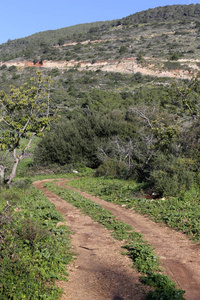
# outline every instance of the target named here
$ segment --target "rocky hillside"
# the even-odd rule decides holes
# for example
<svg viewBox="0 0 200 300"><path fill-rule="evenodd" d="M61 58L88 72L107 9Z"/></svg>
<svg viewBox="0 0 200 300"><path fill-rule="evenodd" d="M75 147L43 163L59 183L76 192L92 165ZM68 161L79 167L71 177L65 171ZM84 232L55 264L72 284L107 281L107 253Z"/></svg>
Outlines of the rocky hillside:
<svg viewBox="0 0 200 300"><path fill-rule="evenodd" d="M177 5L160 7L134 14L119 20L100 22L85 24L54 30L37 33L26 38L9 41L7 43L0 45L0 62L13 61L30 61L35 63L39 61L49 60L58 61L79 61L93 64L100 61L119 60L130 58L135 58L141 62L143 57L151 64L151 59L176 61L180 59L189 60L194 59L198 59L200 55L200 24L199 20L200 12L200 4L192 5ZM181 69L190 68L187 63L179 66ZM173 65L167 64L164 67L173 69Z"/></svg>
<svg viewBox="0 0 200 300"><path fill-rule="evenodd" d="M189 79L198 73L200 65L200 4L192 5L178 5L159 7L134 14L119 20L82 24L65 28L37 33L26 38L9 41L7 43L0 45L0 71L1 85L11 80L17 81L17 80L27 76L21 71L29 67L40 67L50 70L57 68L62 71L74 69L80 71L99 71L132 74L140 73L144 75L185 79Z"/></svg>

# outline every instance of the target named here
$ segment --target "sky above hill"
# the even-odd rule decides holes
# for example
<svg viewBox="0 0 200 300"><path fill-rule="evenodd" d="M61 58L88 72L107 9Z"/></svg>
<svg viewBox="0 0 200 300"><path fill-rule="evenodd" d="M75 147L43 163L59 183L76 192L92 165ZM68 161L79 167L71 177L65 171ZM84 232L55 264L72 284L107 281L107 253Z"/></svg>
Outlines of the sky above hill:
<svg viewBox="0 0 200 300"><path fill-rule="evenodd" d="M1 7L0 30L0 44L6 42L10 39L11 40L28 36L41 31L59 29L73 25L101 21L119 19L138 12L159 6L179 4L193 4L200 3L200 1L196 1L188 0L184 1L174 0L142 0L138 1L134 0L60 0L36 0L32 1L22 0L8 0L4 1L2 0Z"/></svg>

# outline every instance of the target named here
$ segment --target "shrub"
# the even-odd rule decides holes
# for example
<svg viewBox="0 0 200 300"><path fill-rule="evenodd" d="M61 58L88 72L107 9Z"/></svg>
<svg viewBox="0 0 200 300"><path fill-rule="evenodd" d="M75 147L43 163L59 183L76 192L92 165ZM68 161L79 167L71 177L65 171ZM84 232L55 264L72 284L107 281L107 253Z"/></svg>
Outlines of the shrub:
<svg viewBox="0 0 200 300"><path fill-rule="evenodd" d="M6 63L5 65L4 63L0 68L0 70L5 70L7 67Z"/></svg>
<svg viewBox="0 0 200 300"><path fill-rule="evenodd" d="M129 170L126 164L117 160L113 159L107 159L103 164L99 166L95 173L95 176L98 177L104 176L116 178L127 178L128 172L129 174Z"/></svg>
<svg viewBox="0 0 200 300"><path fill-rule="evenodd" d="M17 70L17 67L13 65L9 67L8 70L8 71L12 72Z"/></svg>
<svg viewBox="0 0 200 300"><path fill-rule="evenodd" d="M60 72L58 68L53 68L52 70L48 72L48 75L51 76L55 77L60 75Z"/></svg>
<svg viewBox="0 0 200 300"><path fill-rule="evenodd" d="M140 51L137 56L137 60L139 63L143 63L144 61L143 53Z"/></svg>
<svg viewBox="0 0 200 300"><path fill-rule="evenodd" d="M168 61L164 63L164 68L169 69L167 70L172 70L181 69L181 64L178 62L172 62Z"/></svg>
<svg viewBox="0 0 200 300"><path fill-rule="evenodd" d="M187 158L181 157L177 157L170 155L158 154L153 163L153 169L151 172L150 177L155 189L159 194L163 194L169 196L175 196L181 194L190 189L195 183L194 162L193 160Z"/></svg>
<svg viewBox="0 0 200 300"><path fill-rule="evenodd" d="M180 58L180 54L176 52L175 52L170 56L169 60L174 60L172 61L176 60L175 61L179 59Z"/></svg>

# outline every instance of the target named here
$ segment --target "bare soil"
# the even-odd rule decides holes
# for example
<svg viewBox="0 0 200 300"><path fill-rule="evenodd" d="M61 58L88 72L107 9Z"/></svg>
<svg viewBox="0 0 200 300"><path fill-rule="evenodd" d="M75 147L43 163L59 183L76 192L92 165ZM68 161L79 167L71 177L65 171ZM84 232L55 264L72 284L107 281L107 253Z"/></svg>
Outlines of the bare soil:
<svg viewBox="0 0 200 300"><path fill-rule="evenodd" d="M147 292L149 288L144 288L138 281L139 274L129 266L132 264L128 258L120 254L121 242L113 240L108 231L83 214L78 210L54 194L46 190L43 186L44 181L34 182L35 187L42 189L51 202L55 204L57 209L62 213L67 225L71 228L74 233L72 237L72 244L77 255L77 258L71 267L69 282L60 284L67 293L60 299L75 300L80 299L89 300L98 299L96 300L110 299L117 300L124 299L145 299L145 291ZM117 219L134 227L136 231L141 232L145 238L155 249L156 254L160 257L162 267L165 275L167 275L176 283L178 287L186 291L185 295L185 299L190 300L200 300L200 246L191 242L185 235L169 228L163 225L160 225L137 213L133 210L129 210L121 206L110 203L81 191L75 189L66 185L67 180L60 180L55 183L59 186L77 191L83 196L99 204L113 213Z"/></svg>
<svg viewBox="0 0 200 300"><path fill-rule="evenodd" d="M31 67L41 67L49 69L53 68L64 69L68 69L76 67L79 65L78 70L90 70L95 71L99 69L105 72L120 72L126 74L134 74L138 72L144 75L154 76L159 77L167 77L185 79L191 79L198 72L199 68L197 64L200 60L179 60L180 63L188 64L188 66L192 71L192 72L182 69L169 70L165 70L161 68L156 67L156 64L152 63L151 64L143 65L137 63L137 59L134 57L129 58L125 58L120 61L118 60L112 60L98 61L94 63L82 61L78 61L72 60L68 61L58 61L44 60L41 66L38 62L35 66L32 62L26 61L18 61L4 62L0 62L0 66L5 64L9 67L13 65L17 67L24 68L28 66ZM165 62L164 60L160 60L160 62ZM149 60L154 61L154 59L152 58ZM147 62L149 58L146 58Z"/></svg>
<svg viewBox="0 0 200 300"><path fill-rule="evenodd" d="M73 234L71 238L72 249L77 257L68 268L69 278L68 282L58 282L57 285L63 289L64 293L61 298L61 300L108 300L131 300L129 299L139 300L146 299L146 293L148 292L149 288L142 285L139 281L140 274L130 266L132 263L128 257L121 255L122 248L121 250L122 243L113 239L111 236L109 231L94 221L88 216L82 214L79 210L56 195L44 188L43 185L45 181L34 182L35 187L40 188L49 199L56 207L58 211L62 213L66 225L72 230Z"/></svg>

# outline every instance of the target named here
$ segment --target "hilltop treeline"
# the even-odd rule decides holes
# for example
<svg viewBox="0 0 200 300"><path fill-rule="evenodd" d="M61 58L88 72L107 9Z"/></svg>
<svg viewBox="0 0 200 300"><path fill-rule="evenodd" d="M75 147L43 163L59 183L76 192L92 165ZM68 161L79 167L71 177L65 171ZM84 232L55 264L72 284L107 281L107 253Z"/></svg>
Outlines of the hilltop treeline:
<svg viewBox="0 0 200 300"><path fill-rule="evenodd" d="M174 21L183 21L185 20L190 21L199 20L200 12L200 4L192 4L188 5L175 5L160 7L158 7L140 12L134 14L122 19L120 24L127 25L134 24L159 22Z"/></svg>

